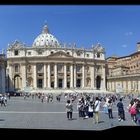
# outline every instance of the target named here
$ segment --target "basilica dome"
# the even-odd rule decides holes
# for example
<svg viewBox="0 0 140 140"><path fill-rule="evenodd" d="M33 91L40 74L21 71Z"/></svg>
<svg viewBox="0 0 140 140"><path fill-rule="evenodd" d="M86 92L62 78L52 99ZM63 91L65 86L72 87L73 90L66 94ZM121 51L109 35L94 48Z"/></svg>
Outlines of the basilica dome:
<svg viewBox="0 0 140 140"><path fill-rule="evenodd" d="M38 37L37 35L37 37L34 41L32 46L35 47L60 47L58 40L51 34L50 35L49 30L47 26L48 25L44 25L42 32Z"/></svg>

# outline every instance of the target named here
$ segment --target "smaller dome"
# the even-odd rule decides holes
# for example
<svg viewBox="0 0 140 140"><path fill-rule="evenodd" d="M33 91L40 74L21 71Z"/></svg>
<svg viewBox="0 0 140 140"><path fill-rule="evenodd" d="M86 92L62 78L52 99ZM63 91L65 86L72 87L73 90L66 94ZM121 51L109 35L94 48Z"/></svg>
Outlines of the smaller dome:
<svg viewBox="0 0 140 140"><path fill-rule="evenodd" d="M34 41L33 43L33 47L45 47L43 46L50 47L60 47L60 45L58 41L53 35L49 33L49 29L48 29L47 25L44 25L42 32Z"/></svg>

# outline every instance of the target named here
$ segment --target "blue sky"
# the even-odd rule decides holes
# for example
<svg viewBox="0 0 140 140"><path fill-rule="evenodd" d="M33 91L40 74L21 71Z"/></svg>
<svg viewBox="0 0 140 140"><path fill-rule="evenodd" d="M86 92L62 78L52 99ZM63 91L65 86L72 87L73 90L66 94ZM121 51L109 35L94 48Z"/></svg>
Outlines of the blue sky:
<svg viewBox="0 0 140 140"><path fill-rule="evenodd" d="M31 46L35 38L41 33L43 26L46 20L49 29L51 34L52 34L57 38L60 43L76 43L77 47L91 48L92 44L95 45L99 42L106 50L106 58L112 55L125 56L137 51L136 44L138 42L140 42L140 6L132 5L134 6L128 5L93 5L48 5L16 5L18 6L10 5L1 5L0 8L0 51L2 48L7 49L8 45L16 40L18 40L24 43L29 46Z"/></svg>

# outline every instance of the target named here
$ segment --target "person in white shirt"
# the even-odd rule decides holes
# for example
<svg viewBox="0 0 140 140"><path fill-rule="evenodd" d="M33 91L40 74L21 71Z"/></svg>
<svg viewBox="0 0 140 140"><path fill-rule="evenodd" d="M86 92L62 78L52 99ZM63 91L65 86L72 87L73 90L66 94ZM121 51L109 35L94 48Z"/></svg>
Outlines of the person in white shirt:
<svg viewBox="0 0 140 140"><path fill-rule="evenodd" d="M92 118L93 116L93 105L94 107L93 101L90 101L90 103L88 109L88 114L89 118Z"/></svg>
<svg viewBox="0 0 140 140"><path fill-rule="evenodd" d="M97 96L96 99L94 106L95 114L95 123L99 123L99 116L100 104L101 102Z"/></svg>

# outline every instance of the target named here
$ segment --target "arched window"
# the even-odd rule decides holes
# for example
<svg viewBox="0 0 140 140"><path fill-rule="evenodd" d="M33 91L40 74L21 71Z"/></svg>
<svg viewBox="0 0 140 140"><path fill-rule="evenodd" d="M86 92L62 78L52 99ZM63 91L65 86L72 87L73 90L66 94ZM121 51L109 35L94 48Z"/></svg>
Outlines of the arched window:
<svg viewBox="0 0 140 140"><path fill-rule="evenodd" d="M97 52L97 58L100 58L100 54L101 53Z"/></svg>
<svg viewBox="0 0 140 140"><path fill-rule="evenodd" d="M19 72L19 64L15 64L15 72Z"/></svg>

